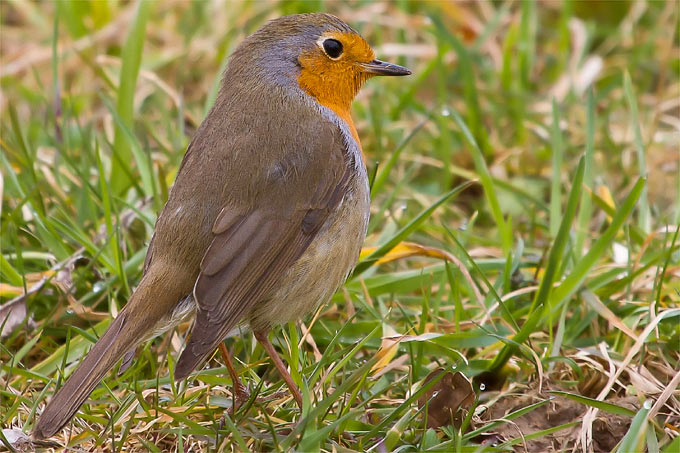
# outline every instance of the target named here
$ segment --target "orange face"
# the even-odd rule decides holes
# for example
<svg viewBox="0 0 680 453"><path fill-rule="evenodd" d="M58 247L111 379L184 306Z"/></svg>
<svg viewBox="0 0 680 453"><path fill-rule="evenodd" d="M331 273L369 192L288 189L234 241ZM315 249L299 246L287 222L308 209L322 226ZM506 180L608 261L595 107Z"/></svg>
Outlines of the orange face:
<svg viewBox="0 0 680 453"><path fill-rule="evenodd" d="M301 69L298 79L299 86L308 94L312 96L321 104L331 109L347 123L358 144L359 139L350 114L351 104L364 82L374 75L363 68L361 64L369 63L375 59L375 53L360 35L353 33L330 31L323 34L317 42L317 48L302 54L299 58Z"/></svg>

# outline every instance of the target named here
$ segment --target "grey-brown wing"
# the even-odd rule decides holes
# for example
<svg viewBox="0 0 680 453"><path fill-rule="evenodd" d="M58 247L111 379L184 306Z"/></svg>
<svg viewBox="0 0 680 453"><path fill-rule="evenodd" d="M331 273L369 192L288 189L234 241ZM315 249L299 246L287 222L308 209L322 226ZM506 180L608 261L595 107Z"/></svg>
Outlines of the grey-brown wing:
<svg viewBox="0 0 680 453"><path fill-rule="evenodd" d="M248 314L255 304L269 294L280 278L304 252L326 220L329 214L340 202L345 194L351 174L351 167L348 163L344 146L336 141L334 149L319 153L318 162L310 162L303 174L294 175L289 191L283 185L274 198L246 211L233 206L225 206L213 225L213 240L202 260L200 273L194 291L198 306L197 316L189 341L176 366L175 379L183 379L210 355L229 332Z"/></svg>

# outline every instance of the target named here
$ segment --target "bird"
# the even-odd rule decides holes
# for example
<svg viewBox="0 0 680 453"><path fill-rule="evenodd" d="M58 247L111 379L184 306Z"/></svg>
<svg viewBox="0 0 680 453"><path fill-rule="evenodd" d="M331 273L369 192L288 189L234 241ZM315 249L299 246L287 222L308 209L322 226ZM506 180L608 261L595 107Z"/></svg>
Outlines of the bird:
<svg viewBox="0 0 680 453"><path fill-rule="evenodd" d="M165 204L157 218L144 263L142 277L125 306L43 410L32 433L35 440L51 437L67 424L106 374L122 359L119 371L131 365L138 345L194 316L191 332L174 370L175 380L185 379L219 348L224 348L224 338L238 326L248 326L278 369L298 405L302 407L301 394L268 337L274 327L300 318L324 304L347 278L358 259L369 221L370 194L364 154L349 110L363 83L375 76L404 76L412 73L408 68L378 60L372 48L357 31L335 16L323 13L309 13L274 18L242 41L229 58L215 102L190 141ZM237 392L243 389L227 353L227 365Z"/></svg>

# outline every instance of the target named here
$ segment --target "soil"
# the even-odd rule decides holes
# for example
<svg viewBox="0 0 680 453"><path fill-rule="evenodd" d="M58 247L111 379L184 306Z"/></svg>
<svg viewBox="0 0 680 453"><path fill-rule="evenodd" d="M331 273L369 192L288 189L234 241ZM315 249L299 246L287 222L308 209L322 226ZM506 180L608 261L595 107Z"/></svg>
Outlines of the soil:
<svg viewBox="0 0 680 453"><path fill-rule="evenodd" d="M528 389L523 394L511 393L502 397L494 403L482 414L483 424L500 419L517 410L546 399L553 398L550 402L539 407L510 422L497 427L477 440L486 445L497 445L505 441L536 432L583 419L588 407L559 395L553 395L544 390L540 395L536 389ZM593 439L592 451L596 453L612 451L626 433L633 418L609 413L600 410L594 422L592 431ZM550 452L563 451L574 446L581 432L581 423L570 428L563 429L536 439L529 440L514 446L515 452ZM635 397L614 397L606 401L637 411L640 407Z"/></svg>

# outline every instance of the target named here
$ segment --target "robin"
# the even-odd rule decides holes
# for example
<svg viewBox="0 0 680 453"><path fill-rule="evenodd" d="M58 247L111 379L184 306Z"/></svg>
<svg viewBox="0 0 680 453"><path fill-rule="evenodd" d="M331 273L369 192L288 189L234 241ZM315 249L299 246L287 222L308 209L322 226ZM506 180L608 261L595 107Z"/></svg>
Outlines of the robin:
<svg viewBox="0 0 680 453"><path fill-rule="evenodd" d="M367 229L370 202L367 173L358 136L350 114L351 103L365 81L376 75L401 76L411 74L407 68L378 60L368 43L346 23L329 14L304 14L276 18L245 39L231 56L215 103L194 136L183 159L167 202L158 218L146 256L142 280L118 316L43 411L32 435L39 440L53 435L69 421L102 378L123 357L121 370L131 365L137 345L174 326L195 313L195 320L187 343L176 365L174 379L183 380L217 349L231 330L241 324L248 324L282 376L299 406L303 404L300 392L267 336L273 327L300 318L329 300L356 263ZM237 393L243 391L228 354L227 362Z"/></svg>

